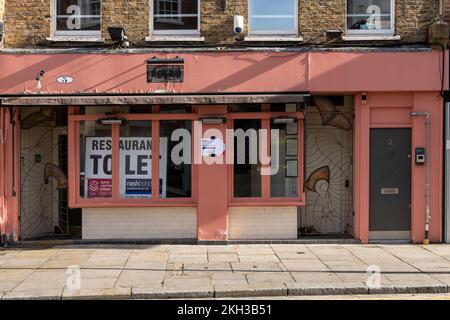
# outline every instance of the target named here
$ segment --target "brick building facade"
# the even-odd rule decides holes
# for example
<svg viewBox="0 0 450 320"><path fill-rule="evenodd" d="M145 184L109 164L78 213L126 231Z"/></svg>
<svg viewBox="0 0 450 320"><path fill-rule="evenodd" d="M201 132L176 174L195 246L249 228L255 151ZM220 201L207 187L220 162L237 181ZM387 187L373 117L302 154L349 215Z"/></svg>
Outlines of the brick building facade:
<svg viewBox="0 0 450 320"><path fill-rule="evenodd" d="M1 0L0 5L4 2L5 11L4 18L7 33L5 41L5 47L29 47L48 44L47 38L51 37L51 0L31 0L24 2L19 2L11 0ZM299 33L305 43L323 41L324 30L337 29L345 30L345 0L300 0L298 4L298 17ZM248 0L208 0L200 1L201 9L201 34L204 38L204 44L232 44L237 42L233 29L233 15L243 15L247 26ZM101 6L102 24L102 38L108 39L107 26L120 25L124 27L131 41L142 44L149 35L149 14L153 1L143 0L103 0ZM395 0L395 34L400 36L404 42L420 42L426 40L428 27L439 14L439 0L410 0L406 2L402 0ZM0 18L2 12L0 8Z"/></svg>

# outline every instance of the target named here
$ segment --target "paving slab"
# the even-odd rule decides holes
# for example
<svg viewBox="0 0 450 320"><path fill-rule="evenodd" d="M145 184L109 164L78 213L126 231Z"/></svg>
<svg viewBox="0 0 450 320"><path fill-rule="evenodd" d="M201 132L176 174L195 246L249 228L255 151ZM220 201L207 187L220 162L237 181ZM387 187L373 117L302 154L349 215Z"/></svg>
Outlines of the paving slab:
<svg viewBox="0 0 450 320"><path fill-rule="evenodd" d="M206 252L200 254L196 253L190 254L182 253L178 254L171 251L168 259L168 263L207 263L208 261L207 255Z"/></svg>
<svg viewBox="0 0 450 320"><path fill-rule="evenodd" d="M123 270L117 280L116 286L121 287L147 287L151 285L157 284L161 284L163 282L165 271L153 271L131 270Z"/></svg>
<svg viewBox="0 0 450 320"><path fill-rule="evenodd" d="M7 292L3 295L2 299L9 300L60 300L62 295L62 290L54 288L55 289L49 288L38 288L40 289L28 290L25 291L15 290Z"/></svg>
<svg viewBox="0 0 450 320"><path fill-rule="evenodd" d="M238 263L231 263L231 265L233 272L249 273L253 272L272 271L282 271L282 269L278 263L256 262L240 262Z"/></svg>
<svg viewBox="0 0 450 320"><path fill-rule="evenodd" d="M238 255L234 253L208 253L208 261L211 262L239 262Z"/></svg>
<svg viewBox="0 0 450 320"><path fill-rule="evenodd" d="M239 261L244 263L247 262L275 262L275 263L280 261L278 257L276 255L272 254L238 254Z"/></svg>

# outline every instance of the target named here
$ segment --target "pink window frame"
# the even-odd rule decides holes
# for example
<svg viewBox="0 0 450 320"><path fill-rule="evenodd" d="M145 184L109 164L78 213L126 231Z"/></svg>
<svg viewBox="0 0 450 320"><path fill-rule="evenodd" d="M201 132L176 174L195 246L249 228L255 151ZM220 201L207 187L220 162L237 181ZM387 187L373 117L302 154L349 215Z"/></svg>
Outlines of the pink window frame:
<svg viewBox="0 0 450 320"><path fill-rule="evenodd" d="M238 198L234 197L234 166L229 164L228 177L228 204L230 207L237 206L301 206L305 205L304 178L304 115L302 112L269 112L270 104L262 104L262 112L248 112L228 113L227 117L228 121L227 129L234 129L233 120L242 119L261 120L261 129L267 129L270 133L270 120L279 117L288 117L297 119L298 131L298 175L297 179L298 187L298 197L270 197L270 176L262 176L261 181L261 197L248 197ZM270 153L270 139L267 148Z"/></svg>
<svg viewBox="0 0 450 320"><path fill-rule="evenodd" d="M197 170L196 165L191 165L192 187L191 197L187 198L160 198L159 191L159 161L152 161L152 198L146 199L120 199L119 182L119 151L120 125L116 124L112 124L112 186L113 192L112 197L108 198L89 199L81 197L79 193L80 187L80 162L79 123L82 121L94 121L105 116L103 115L75 115L73 111L69 114L68 121L68 153L69 205L71 208L106 207L131 207L196 206L197 200ZM160 121L169 120L189 120L193 121L198 119L198 115L194 113L186 114L161 114L157 113L141 114L125 114L115 113L117 117L123 118L129 121L151 121L152 125L152 159L159 159L159 137ZM153 107L153 111L159 108Z"/></svg>
<svg viewBox="0 0 450 320"><path fill-rule="evenodd" d="M84 121L94 121L105 116L103 115L76 115L76 107L70 107L68 121L68 152L69 208L123 207L190 207L197 206L198 193L198 164L193 164L191 168L192 180L192 193L190 198L159 198L159 161L152 161L152 185L153 195L151 199L121 199L119 193L119 178L117 173L112 175L113 183L113 194L111 198L88 199L81 197L79 193L80 187L80 165L79 122ZM292 117L297 119L298 131L298 197L270 197L270 176L262 176L261 184L262 192L261 197L235 198L233 187L234 166L228 163L228 206L305 206L304 177L304 114L300 112L269 112L269 104L263 104L263 112L248 112L236 113L230 112L226 113L227 123L227 129L233 129L233 119L261 119L263 129L270 129L270 120L279 117ZM153 140L152 159L159 159L159 127L160 121L169 120L199 120L200 116L196 112L195 106L192 113L182 114L162 114L158 113L140 114L115 114L130 121L152 121L152 136ZM120 130L119 125L112 125L113 152L113 172L119 172L119 146ZM159 106L153 106L153 112L159 111ZM270 140L267 149L270 153ZM194 146L194 140L191 145Z"/></svg>

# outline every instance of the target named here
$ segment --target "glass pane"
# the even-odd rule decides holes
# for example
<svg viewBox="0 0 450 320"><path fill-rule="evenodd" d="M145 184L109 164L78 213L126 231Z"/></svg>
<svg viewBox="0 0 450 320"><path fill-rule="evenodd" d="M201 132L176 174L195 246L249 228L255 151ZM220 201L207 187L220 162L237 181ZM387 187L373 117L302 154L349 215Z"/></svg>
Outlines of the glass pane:
<svg viewBox="0 0 450 320"><path fill-rule="evenodd" d="M100 18L79 18L78 22L76 23L71 23L72 20L71 20L67 18L58 18L57 21L57 30L60 31L96 31L100 30Z"/></svg>
<svg viewBox="0 0 450 320"><path fill-rule="evenodd" d="M191 137L192 127L192 121L174 120L172 121L160 121L160 192L162 198L190 198L192 194L192 178L191 174L192 152L192 141Z"/></svg>
<svg viewBox="0 0 450 320"><path fill-rule="evenodd" d="M120 197L124 199L151 198L152 191L151 186L152 177L151 144L151 121L130 121L128 124L120 126L120 142L119 146L120 152Z"/></svg>
<svg viewBox="0 0 450 320"><path fill-rule="evenodd" d="M286 18L264 17L259 18L255 17L251 17L251 31L273 31L286 32L290 31L295 32L295 18Z"/></svg>
<svg viewBox="0 0 450 320"><path fill-rule="evenodd" d="M271 151L272 157L274 152L278 152L279 156L278 165L279 169L276 175L271 175L270 180L270 191L271 197L298 197L298 152L299 154L298 145L298 127L297 120L295 120L291 123L271 123L271 129L279 130L279 140L277 144L271 142Z"/></svg>
<svg viewBox="0 0 450 320"><path fill-rule="evenodd" d="M112 197L112 150L111 125L105 126L98 124L94 121L82 121L80 124L80 196L83 198L108 198Z"/></svg>
<svg viewBox="0 0 450 320"><path fill-rule="evenodd" d="M57 0L57 30L61 31L76 30L100 30L101 0Z"/></svg>
<svg viewBox="0 0 450 320"><path fill-rule="evenodd" d="M347 28L355 30L387 30L391 29L391 0L347 0Z"/></svg>
<svg viewBox="0 0 450 320"><path fill-rule="evenodd" d="M261 178L258 152L259 148L258 147L259 141L258 132L261 128L261 120L234 120L235 139L234 154L234 196L238 198L241 197L261 197Z"/></svg>
<svg viewBox="0 0 450 320"><path fill-rule="evenodd" d="M154 0L154 30L198 30L198 0Z"/></svg>
<svg viewBox="0 0 450 320"><path fill-rule="evenodd" d="M271 0L251 0L250 17L250 25L251 31L270 31L287 33L285 32L295 32L296 26L296 0L279 0L275 1Z"/></svg>
<svg viewBox="0 0 450 320"><path fill-rule="evenodd" d="M198 28L198 18L196 17L183 17L171 19L167 18L159 18L155 17L154 24L154 30L197 30Z"/></svg>

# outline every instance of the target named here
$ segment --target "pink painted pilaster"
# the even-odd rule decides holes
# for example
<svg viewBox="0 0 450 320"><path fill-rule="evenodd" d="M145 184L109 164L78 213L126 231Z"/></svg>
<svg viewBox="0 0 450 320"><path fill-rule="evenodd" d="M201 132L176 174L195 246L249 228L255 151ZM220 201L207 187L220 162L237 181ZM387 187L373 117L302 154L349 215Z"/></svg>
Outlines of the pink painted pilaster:
<svg viewBox="0 0 450 320"><path fill-rule="evenodd" d="M437 92L416 92L414 95L414 105L413 110L417 112L430 112L430 159L426 160L430 162L430 205L431 215L429 236L431 242L438 242L442 241L442 186L443 172L442 168L443 146L443 102L441 97L439 97ZM412 242L419 243L423 241L425 232L425 218L426 170L425 166L416 166L413 162L412 189ZM425 121L425 117L412 117L413 128L412 137L412 153L416 147L426 147Z"/></svg>
<svg viewBox="0 0 450 320"><path fill-rule="evenodd" d="M228 206L227 181L228 175L227 170L228 166L225 162L225 155L223 158L223 164L215 164L209 165L204 163L196 165L198 170L198 222L198 240L227 240L227 234ZM199 108L199 112L200 116L215 115L225 115L227 111L225 106L215 106L210 108L204 107ZM227 124L225 123L220 125L203 125L203 133L209 129L217 129L221 131L225 141ZM193 136L198 141L202 138Z"/></svg>
<svg viewBox="0 0 450 320"><path fill-rule="evenodd" d="M368 243L369 237L369 197L368 197L370 190L369 186L370 170L370 165L369 161L370 157L369 153L370 149L370 111L369 104L370 98L369 98L365 105L361 103L361 95L357 94L355 97L355 130L354 167L355 181L354 185L355 219L355 238L360 239L362 243Z"/></svg>

